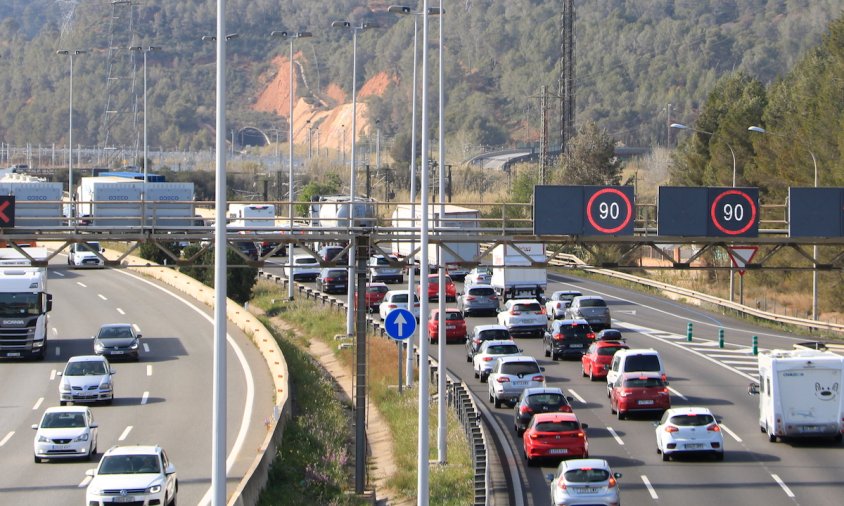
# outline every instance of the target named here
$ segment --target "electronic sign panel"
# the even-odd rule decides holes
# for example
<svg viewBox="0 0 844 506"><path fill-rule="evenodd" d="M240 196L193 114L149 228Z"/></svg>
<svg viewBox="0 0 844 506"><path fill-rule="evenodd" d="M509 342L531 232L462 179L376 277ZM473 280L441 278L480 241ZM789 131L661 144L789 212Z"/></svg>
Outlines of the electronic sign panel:
<svg viewBox="0 0 844 506"><path fill-rule="evenodd" d="M704 187L660 187L657 205L658 236L703 237L707 235L708 225L708 219L706 211L708 200L708 189Z"/></svg>
<svg viewBox="0 0 844 506"><path fill-rule="evenodd" d="M789 237L844 237L844 188L789 187L788 213Z"/></svg>
<svg viewBox="0 0 844 506"><path fill-rule="evenodd" d="M634 190L632 186L536 186L534 192L534 235L545 235L607 236L632 235L634 230L635 207Z"/></svg>

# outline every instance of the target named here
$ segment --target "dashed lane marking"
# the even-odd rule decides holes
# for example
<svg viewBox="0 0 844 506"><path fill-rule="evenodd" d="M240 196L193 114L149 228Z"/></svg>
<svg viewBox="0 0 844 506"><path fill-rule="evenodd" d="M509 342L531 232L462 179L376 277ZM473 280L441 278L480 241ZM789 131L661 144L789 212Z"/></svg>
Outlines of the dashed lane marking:
<svg viewBox="0 0 844 506"><path fill-rule="evenodd" d="M150 351L150 349L147 343L143 343L143 348L145 353L149 353Z"/></svg>
<svg viewBox="0 0 844 506"><path fill-rule="evenodd" d="M125 311L118 307L117 309L116 307L116 310L119 314L124 315L126 314Z"/></svg>
<svg viewBox="0 0 844 506"><path fill-rule="evenodd" d="M101 294L97 294L99 298L105 301L108 300L105 296Z"/></svg>
<svg viewBox="0 0 844 506"><path fill-rule="evenodd" d="M145 391L142 396L140 405L145 405L148 401L149 396L149 392L147 391Z"/></svg>
<svg viewBox="0 0 844 506"><path fill-rule="evenodd" d="M147 365L146 370L147 376L152 376L152 365Z"/></svg>
<svg viewBox="0 0 844 506"><path fill-rule="evenodd" d="M44 398L42 397L38 399L32 409L35 410L36 410L40 407L44 400Z"/></svg>
<svg viewBox="0 0 844 506"><path fill-rule="evenodd" d="M789 498L793 498L796 496L795 495L779 476L775 474L771 474L772 478L777 482L784 491Z"/></svg>
<svg viewBox="0 0 844 506"><path fill-rule="evenodd" d="M0 447L4 446L11 438L15 433L15 431L11 431L1 440L0 441Z"/></svg>
<svg viewBox="0 0 844 506"><path fill-rule="evenodd" d="M734 432L728 427L724 424L720 424L720 427L728 434L739 443L742 443L742 439Z"/></svg>
<svg viewBox="0 0 844 506"><path fill-rule="evenodd" d="M569 389L569 391L575 399L577 399L580 403L587 404L587 403L584 398L580 396L577 392L571 389Z"/></svg>
<svg viewBox="0 0 844 506"><path fill-rule="evenodd" d="M667 387L670 392L686 401L688 400L686 396L685 396L675 389L669 386Z"/></svg>
<svg viewBox="0 0 844 506"><path fill-rule="evenodd" d="M617 433L613 428L608 426L607 429L616 441L620 446L624 446L624 443Z"/></svg>
<svg viewBox="0 0 844 506"><path fill-rule="evenodd" d="M652 498L652 499L657 500L658 496L654 488L650 482L646 475L641 475L641 478L648 491Z"/></svg>
<svg viewBox="0 0 844 506"><path fill-rule="evenodd" d="M133 428L133 426L129 425L131 426L127 426L125 430L123 431L118 439L120 441L121 441L125 440Z"/></svg>
<svg viewBox="0 0 844 506"><path fill-rule="evenodd" d="M76 284L84 288L87 288L87 285L83 284L85 283L79 282L77 280Z"/></svg>

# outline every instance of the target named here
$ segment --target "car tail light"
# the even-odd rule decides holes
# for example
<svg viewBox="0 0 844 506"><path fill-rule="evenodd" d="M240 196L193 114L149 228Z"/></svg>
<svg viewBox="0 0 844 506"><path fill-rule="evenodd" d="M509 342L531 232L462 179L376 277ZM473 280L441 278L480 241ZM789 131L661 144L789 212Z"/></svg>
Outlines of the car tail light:
<svg viewBox="0 0 844 506"><path fill-rule="evenodd" d="M564 335L561 333L556 333L554 334L553 335L553 339L559 341L564 339Z"/></svg>
<svg viewBox="0 0 844 506"><path fill-rule="evenodd" d="M596 338L596 334L594 332L591 332L587 333L587 338L590 339L594 340Z"/></svg>
<svg viewBox="0 0 844 506"><path fill-rule="evenodd" d="M477 299L475 297L471 295L464 296L466 301L472 301Z"/></svg>
<svg viewBox="0 0 844 506"><path fill-rule="evenodd" d="M576 435L576 437L581 438L585 438L585 433L582 431L578 431Z"/></svg>
<svg viewBox="0 0 844 506"><path fill-rule="evenodd" d="M529 413L533 413L533 411L530 407L526 405L522 405L520 408L520 413L524 414Z"/></svg>
<svg viewBox="0 0 844 506"><path fill-rule="evenodd" d="M394 304L388 304L387 308L388 307L390 309L396 309L398 306Z"/></svg>
<svg viewBox="0 0 844 506"><path fill-rule="evenodd" d="M477 345L481 343L481 340L478 338L474 338L473 341L473 343Z"/></svg>
<svg viewBox="0 0 844 506"><path fill-rule="evenodd" d="M615 477L614 476L610 476L608 482L608 487L612 488L613 487L617 486L617 481Z"/></svg>
<svg viewBox="0 0 844 506"><path fill-rule="evenodd" d="M563 405L565 406L560 406L559 410L560 412L571 413L573 412L572 407L568 405Z"/></svg>
<svg viewBox="0 0 844 506"><path fill-rule="evenodd" d="M506 382L510 382L510 380L508 377L504 376L497 378L497 382L502 383Z"/></svg>
<svg viewBox="0 0 844 506"><path fill-rule="evenodd" d="M670 426L666 426L664 430L668 433L674 433L679 431L679 429L677 427L669 425Z"/></svg>
<svg viewBox="0 0 844 506"><path fill-rule="evenodd" d="M662 390L658 392L658 394L663 395L669 395L669 390L667 388L663 388Z"/></svg>
<svg viewBox="0 0 844 506"><path fill-rule="evenodd" d="M664 382L667 381L667 376L664 372L661 376L661 378Z"/></svg>
<svg viewBox="0 0 844 506"><path fill-rule="evenodd" d="M545 307L541 308L539 312L536 312L536 314L543 314L543 315L547 314L546 311Z"/></svg>
<svg viewBox="0 0 844 506"><path fill-rule="evenodd" d="M619 387L617 396L625 397L629 395L632 395L632 392L628 389L624 388L620 388Z"/></svg>
<svg viewBox="0 0 844 506"><path fill-rule="evenodd" d="M720 432L721 431L720 426L714 423L708 426L707 427L707 431L718 432Z"/></svg>
<svg viewBox="0 0 844 506"><path fill-rule="evenodd" d="M567 490L567 486L562 476L561 476L558 481L558 488L561 490Z"/></svg>
<svg viewBox="0 0 844 506"><path fill-rule="evenodd" d="M535 433L531 433L529 437L531 438L529 439L537 439L541 436L540 435Z"/></svg>
<svg viewBox="0 0 844 506"><path fill-rule="evenodd" d="M542 375L537 375L532 378L532 381L540 382L544 382L544 376Z"/></svg>
<svg viewBox="0 0 844 506"><path fill-rule="evenodd" d="M493 357L485 357L484 356L483 361L488 362L493 360Z"/></svg>
<svg viewBox="0 0 844 506"><path fill-rule="evenodd" d="M335 281L335 278L334 278L328 277L330 278L324 278L323 282L325 282L326 283Z"/></svg>

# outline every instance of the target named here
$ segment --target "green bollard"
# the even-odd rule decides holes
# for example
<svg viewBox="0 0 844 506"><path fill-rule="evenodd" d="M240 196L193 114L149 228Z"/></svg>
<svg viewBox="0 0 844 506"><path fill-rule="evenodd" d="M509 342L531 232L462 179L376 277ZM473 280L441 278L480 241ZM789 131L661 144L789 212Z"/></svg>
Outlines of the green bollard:
<svg viewBox="0 0 844 506"><path fill-rule="evenodd" d="M690 321L687 326L687 341L691 342L693 337L693 325Z"/></svg>
<svg viewBox="0 0 844 506"><path fill-rule="evenodd" d="M758 337L754 335L753 337L752 335L752 354L755 356L759 355L758 354Z"/></svg>
<svg viewBox="0 0 844 506"><path fill-rule="evenodd" d="M725 344L724 335L724 330L722 327L718 332L718 340L719 348L723 349Z"/></svg>

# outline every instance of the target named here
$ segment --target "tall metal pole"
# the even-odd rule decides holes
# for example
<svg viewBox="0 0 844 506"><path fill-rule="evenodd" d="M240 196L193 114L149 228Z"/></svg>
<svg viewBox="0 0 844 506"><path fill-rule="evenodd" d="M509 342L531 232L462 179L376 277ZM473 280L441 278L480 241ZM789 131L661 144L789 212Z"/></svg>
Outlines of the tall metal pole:
<svg viewBox="0 0 844 506"><path fill-rule="evenodd" d="M417 99L417 82L418 50L417 46L418 32L418 15L414 14L413 72L412 95L412 104L411 153L411 158L409 170L410 178L410 204L412 221L416 219L416 189L417 129L416 105ZM407 386L412 388L414 381L414 356L413 352L414 342L414 337L418 336L418 331L407 339L407 348L405 373ZM415 286L415 260L411 254L408 272L408 293L411 301ZM415 241L411 240L410 247L411 252L415 250ZM420 277L423 272L420 264ZM416 226L415 222L411 223L411 227Z"/></svg>
<svg viewBox="0 0 844 506"><path fill-rule="evenodd" d="M418 481L417 490L418 506L429 506L429 425L428 412L430 372L428 367L429 349L429 339L427 325L423 324L420 327L419 338L420 359L419 374L418 419L418 457L417 468ZM428 269L429 224L428 220L429 208L428 190L429 182L429 137L427 85L428 81L428 0L423 0L422 86L421 123L422 144L421 183L421 192L422 212L420 228L421 248L420 269ZM429 277L421 271L420 290L421 301L420 320L424 322L429 313L428 294ZM439 374L445 374L444 370L440 369Z"/></svg>
<svg viewBox="0 0 844 506"><path fill-rule="evenodd" d="M444 250L440 245L438 249L439 259L439 290L438 295L439 307L438 366L438 464L445 464L447 460L447 422L446 411L447 407L446 374L447 367L446 363L445 282L446 266L444 262ZM438 133L439 197L439 226L442 227L445 214L445 167L444 122L444 78L443 45L444 17L443 0L439 1L439 33L438 48L439 68L438 91L439 95L438 112Z"/></svg>
<svg viewBox="0 0 844 506"><path fill-rule="evenodd" d="M293 74L294 70L293 61L293 37L290 37L289 46L289 106L288 129L288 145L289 149L288 158L288 200L289 238L293 238L293 201L294 197L293 178L293 125L294 91ZM294 300L293 274L294 270L293 255L288 255L288 261L291 265L290 269L291 277L288 281L287 285L288 289L288 300ZM291 246L290 250L291 254L293 250Z"/></svg>
<svg viewBox="0 0 844 506"><path fill-rule="evenodd" d="M355 228L354 215L354 211L356 195L356 180L357 176L356 169L356 98L356 53L357 29L353 27L353 57L352 80L352 139L350 173L350 192L349 215L349 226ZM350 248L349 254L348 291L347 300L353 300L355 293L356 285L355 281L354 270L356 263L355 257L356 253L355 248ZM347 312L347 335L354 335L354 306L350 303ZM345 128L344 130L344 161L345 159Z"/></svg>
<svg viewBox="0 0 844 506"><path fill-rule="evenodd" d="M74 56L86 53L84 50L59 50L55 53L62 55L67 55L69 59L69 119L68 142L68 184L69 208L69 217L74 217L76 214L74 203L75 199L73 188L73 174L72 170L73 162L73 143L72 139L73 129L73 66ZM8 149L7 151L7 160L8 158Z"/></svg>
<svg viewBox="0 0 844 506"><path fill-rule="evenodd" d="M813 244L813 255L814 263L812 275L812 319L817 321L819 319L818 300L818 266L817 262L819 253L817 244ZM817 188L819 183L818 176L817 163L815 155L810 149L809 152L812 158L814 170L814 187Z"/></svg>

